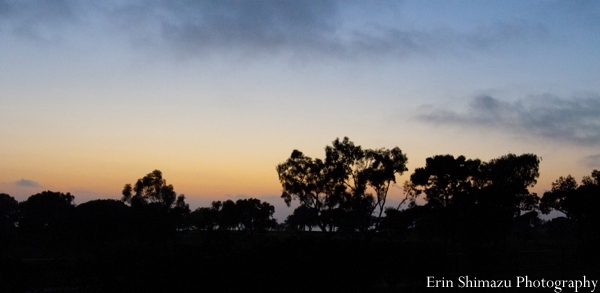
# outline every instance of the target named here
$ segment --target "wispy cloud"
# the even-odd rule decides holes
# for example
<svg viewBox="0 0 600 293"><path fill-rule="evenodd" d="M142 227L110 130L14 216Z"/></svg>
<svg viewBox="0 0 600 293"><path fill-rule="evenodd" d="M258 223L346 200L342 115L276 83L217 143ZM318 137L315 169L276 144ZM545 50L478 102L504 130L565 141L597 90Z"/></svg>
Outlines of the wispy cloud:
<svg viewBox="0 0 600 293"><path fill-rule="evenodd" d="M402 58L413 55L432 56L447 52L489 50L513 42L545 37L546 31L543 25L521 21L478 26L469 31L457 31L444 26L437 29L425 30L379 23L378 19L360 19L363 26L351 28L345 27L342 10L349 5L359 10L362 6L333 0L320 1L195 1L189 2L167 1L129 1L121 3L92 3L84 4L69 1L37 2L1 2L0 7L0 20L7 20L12 32L24 37L46 40L57 40L68 36L69 28L77 27L76 31L103 28L113 34L125 34L136 49L160 49L185 58L228 53L240 54L244 56L269 56L285 54L310 58L321 57L352 58L364 56L391 56ZM387 8L379 2L381 10L402 9L397 3Z"/></svg>
<svg viewBox="0 0 600 293"><path fill-rule="evenodd" d="M596 95L567 99L548 95L532 97L528 99L511 102L502 101L487 95L474 98L465 110L460 112L437 109L428 110L428 112L417 116L422 121L439 125L457 125L469 127L488 128L531 135L560 142L564 142L586 146L596 146L600 144L600 96Z"/></svg>
<svg viewBox="0 0 600 293"><path fill-rule="evenodd" d="M234 52L253 55L262 54L269 56L281 53L291 53L297 56L351 58L365 56L393 56L402 58L413 55L431 56L446 52L470 50L485 50L498 47L516 40L529 40L545 36L547 32L542 25L523 22L501 23L479 27L469 32L459 32L443 27L428 31L409 28L380 25L376 19L362 19L365 27L348 29L343 26L343 17L340 7L345 3L336 1L297 1L285 2L277 1L239 2L220 1L216 2L194 2L194 5L182 5L169 2L157 4L153 9L128 7L125 13L116 14L122 16L120 23L127 24L122 27L141 43L165 46L178 53L190 56L198 56L218 52ZM135 23L131 23L131 10L135 10ZM138 36L145 36L142 41Z"/></svg>
<svg viewBox="0 0 600 293"><path fill-rule="evenodd" d="M31 180L25 179L21 179L17 181L15 181L15 183L16 185L22 187L40 187L39 183Z"/></svg>
<svg viewBox="0 0 600 293"><path fill-rule="evenodd" d="M77 26L76 22L78 18L78 5L74 2L60 0L49 2L43 1L39 2L35 1L0 1L0 22L4 27L17 36L37 41L48 42L56 42L61 40L66 32L64 30L68 25Z"/></svg>
<svg viewBox="0 0 600 293"><path fill-rule="evenodd" d="M581 159L580 162L582 165L589 168L593 168L600 169L600 154L596 154L598 155L593 155L587 156Z"/></svg>
<svg viewBox="0 0 600 293"><path fill-rule="evenodd" d="M277 52L283 49L296 48L302 51L319 50L334 50L337 42L331 37L335 32L335 25L334 20L337 13L336 3L332 1L294 1L290 2L272 1L234 2L222 1L200 2L193 6L166 6L161 8L170 13L171 17L162 17L161 22L161 37L170 45L189 54L202 54L209 50L241 50L249 52L264 52L268 54Z"/></svg>

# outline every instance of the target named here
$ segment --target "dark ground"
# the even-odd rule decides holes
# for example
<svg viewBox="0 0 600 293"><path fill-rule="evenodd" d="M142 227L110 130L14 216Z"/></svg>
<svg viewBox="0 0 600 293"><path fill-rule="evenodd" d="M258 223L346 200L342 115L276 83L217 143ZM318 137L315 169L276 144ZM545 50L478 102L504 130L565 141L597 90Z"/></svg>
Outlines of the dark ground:
<svg viewBox="0 0 600 293"><path fill-rule="evenodd" d="M0 269L0 292L415 292L487 292L491 291L516 292L516 276L527 276L531 279L560 279L575 280L599 278L598 254L574 242L562 241L510 241L499 248L492 245L450 244L440 241L400 240L381 235L364 236L354 235L325 236L318 232L290 233L276 232L254 235L231 232L200 233L195 231L180 234L166 241L142 241L133 238L99 242L77 240L61 241L16 239L2 249ZM482 280L512 280L512 288L458 288L458 278L465 275ZM454 288L427 288L427 276L454 281ZM551 288L539 289L527 288L522 292L555 292ZM584 288L578 292L590 292L591 288ZM575 292L566 287L562 292Z"/></svg>

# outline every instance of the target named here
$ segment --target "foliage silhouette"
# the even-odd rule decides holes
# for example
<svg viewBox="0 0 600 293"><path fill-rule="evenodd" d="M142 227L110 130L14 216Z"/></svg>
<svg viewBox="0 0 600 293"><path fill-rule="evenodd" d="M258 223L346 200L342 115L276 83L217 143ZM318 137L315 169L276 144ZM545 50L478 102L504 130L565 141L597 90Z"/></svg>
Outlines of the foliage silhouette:
<svg viewBox="0 0 600 293"><path fill-rule="evenodd" d="M131 204L132 206L156 203L161 205L168 209L178 206L183 207L185 206L185 196L181 195L177 196L172 185L167 185L166 180L162 178L162 173L159 169L152 172L140 179L138 179L134 186L130 184L126 184L123 189L122 194L123 194L122 201Z"/></svg>
<svg viewBox="0 0 600 293"><path fill-rule="evenodd" d="M395 183L396 174L401 175L406 169L407 158L399 148L388 149L364 150L345 137L341 142L338 138L329 146L325 148L326 156L325 160L309 158L298 150L294 150L288 160L278 165L276 169L283 189L282 197L289 206L292 200L299 200L300 204L316 211L319 218L318 225L322 231L346 230L351 231L366 231L371 228L377 229L383 212L390 184ZM377 216L372 219L373 213L378 210Z"/></svg>
<svg viewBox="0 0 600 293"><path fill-rule="evenodd" d="M415 197L424 192L429 205L433 207L448 207L456 201L457 203L470 201L474 200L465 198L473 194L472 188L476 185L475 181L480 172L479 168L481 164L480 160L467 160L463 155L455 159L452 155L439 155L432 158L426 158L426 166L423 168L417 168L410 178L410 184L406 191Z"/></svg>
<svg viewBox="0 0 600 293"><path fill-rule="evenodd" d="M446 240L473 242L494 240L497 244L502 244L511 232L515 219L520 216L521 212L535 210L539 201L538 195L529 193L528 188L534 186L539 175L539 158L532 154L515 155L509 154L483 163L479 160L468 160L463 156L440 155L427 158L425 167L416 169L405 186L405 191L410 197L413 203L420 194L425 194L427 214L421 215L420 223L414 227L425 235L434 235Z"/></svg>
<svg viewBox="0 0 600 293"><path fill-rule="evenodd" d="M245 231L252 234L256 231L265 231L277 228L277 223L273 216L275 210L273 206L267 202L262 202L258 199L252 198L247 199L239 199L235 202L230 199L224 202L218 201L213 201L210 208L205 207L196 209L191 215L191 220L195 227L201 230L212 230L216 229L225 230L238 230Z"/></svg>
<svg viewBox="0 0 600 293"><path fill-rule="evenodd" d="M208 230L210 231L215 230L218 224L218 211L212 208L206 207L200 207L190 213L189 220L189 224L197 229L202 230Z"/></svg>
<svg viewBox="0 0 600 293"><path fill-rule="evenodd" d="M318 226L319 221L318 214L316 210L303 205L301 205L294 210L293 214L289 215L285 221L285 225L287 230L297 231L295 230L306 231L304 230L312 231L313 228Z"/></svg>
<svg viewBox="0 0 600 293"><path fill-rule="evenodd" d="M534 155L508 155L486 162L447 155L429 158L425 167L417 169L406 186L411 201L407 209L385 208L385 217L377 218L389 186L394 182L388 172L400 173L396 167L385 167L383 163L393 162L391 154L376 149L372 155L348 141L337 141L326 149L326 160L305 160L306 165L321 165L318 173L298 173L318 179L325 190L333 191L329 202L321 195L323 210L301 204L286 221L287 230L309 230L301 233L275 232L274 206L254 198L213 202L210 207L201 207L190 213L183 196L179 198L157 170L140 180L139 196L130 188L130 204L115 200L95 200L75 206L73 195L47 191L34 195L19 204L10 196L0 193L0 219L13 237L0 248L0 292L34 292L51 291L116 292L163 291L196 292L201 288L208 291L302 291L423 292L426 276L446 276L468 275L483 279L511 278L515 274L557 279L580 278L583 271L588 277L599 276L597 247L600 229L600 172L595 170L579 184L571 177L560 177L539 202L537 196L527 191L537 180L539 159ZM544 223L538 216L537 207L544 212L559 210L567 215ZM320 225L354 233L333 235L310 230ZM204 230L231 230L226 233L189 233L189 227ZM424 193L428 204L418 206L415 200ZM306 274L317 263L323 274ZM383 233L355 233L377 229ZM269 275L269 282L256 281ZM325 204L335 203L330 209Z"/></svg>
<svg viewBox="0 0 600 293"><path fill-rule="evenodd" d="M381 230L397 237L402 236L406 236L418 228L422 233L423 220L429 209L427 206L420 206L412 203L407 209L401 210L396 208L388 207L385 211L386 217L382 219Z"/></svg>
<svg viewBox="0 0 600 293"><path fill-rule="evenodd" d="M554 182L550 191L544 193L540 203L540 209L547 214L552 210L556 210L564 213L581 240L589 243L600 240L600 203L600 171L594 170L590 176L585 176L582 181L581 185L578 185L574 178L570 176L565 177L561 177Z"/></svg>
<svg viewBox="0 0 600 293"><path fill-rule="evenodd" d="M75 213L74 197L70 193L66 193L47 191L42 192L31 196L25 201L20 203L21 218L19 222L19 229L25 233L32 235L38 234L42 235L46 235L53 239L64 238L71 234L74 225Z"/></svg>
<svg viewBox="0 0 600 293"><path fill-rule="evenodd" d="M5 243L9 241L15 235L16 231L16 225L14 225L18 222L19 214L19 204L14 198L9 195L4 193L0 193L0 245Z"/></svg>
<svg viewBox="0 0 600 293"><path fill-rule="evenodd" d="M497 244L506 245L505 242L511 231L515 218L519 217L522 212L531 211L537 208L539 201L537 194L529 192L528 188L533 187L537 182L539 175L539 166L540 160L535 154L523 154L519 156L512 154L508 154L492 160L489 162L482 164L482 174L480 182L481 189L478 198L478 205L481 206L481 216L479 217L480 234L494 239Z"/></svg>
<svg viewBox="0 0 600 293"><path fill-rule="evenodd" d="M262 202L258 199L251 198L247 199L240 199L236 201L236 207L240 225L242 229L251 233L255 231L264 231L275 228L277 224L276 220L272 218L275 210L273 206L267 202Z"/></svg>
<svg viewBox="0 0 600 293"><path fill-rule="evenodd" d="M185 195L177 195L172 185L167 185L166 180L162 178L162 172L158 170L154 171L137 180L133 188L131 184L125 184L122 192L123 196L121 200L131 205L135 228L134 230L141 238L157 240L173 236L176 230L185 227L186 218L190 212L189 206L185 201Z"/></svg>
<svg viewBox="0 0 600 293"><path fill-rule="evenodd" d="M132 223L133 217L131 209L122 202L117 200L109 199L100 199L86 202L81 204L76 207L78 224L78 232L81 237L87 240L95 242L113 240L128 237L133 231Z"/></svg>
<svg viewBox="0 0 600 293"><path fill-rule="evenodd" d="M518 216L523 211L527 211L535 209L539 202L537 194L528 192L528 188L535 185L539 176L539 166L540 160L535 154L525 154L518 156L513 154L509 154L496 159L482 165L482 180L483 190L486 195L483 199L487 199L489 203L497 206L507 212L511 212L513 216Z"/></svg>

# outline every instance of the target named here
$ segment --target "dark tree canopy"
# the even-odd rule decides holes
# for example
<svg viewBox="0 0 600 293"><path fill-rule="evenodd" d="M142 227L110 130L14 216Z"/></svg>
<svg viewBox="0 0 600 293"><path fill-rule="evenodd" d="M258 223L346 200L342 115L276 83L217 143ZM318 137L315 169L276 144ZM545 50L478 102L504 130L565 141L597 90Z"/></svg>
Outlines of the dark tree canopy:
<svg viewBox="0 0 600 293"><path fill-rule="evenodd" d="M121 201L110 199L99 199L86 202L81 204L76 207L79 232L86 239L95 241L104 240L109 240L121 237L125 237L132 233L132 214L130 208Z"/></svg>
<svg viewBox="0 0 600 293"><path fill-rule="evenodd" d="M548 213L552 210L556 210L564 213L571 223L580 233L580 235L585 234L589 237L600 237L600 213L598 212L600 209L600 171L594 170L590 176L585 176L579 186L572 176L561 177L552 184L552 189L544 194L540 203L540 208L544 213Z"/></svg>
<svg viewBox="0 0 600 293"><path fill-rule="evenodd" d="M18 202L14 198L9 195L4 193L0 193L0 244L5 240L11 237L14 232L16 228L15 223L18 223L19 206Z"/></svg>
<svg viewBox="0 0 600 293"><path fill-rule="evenodd" d="M285 221L286 229L291 230L297 230L306 231L304 230L312 231L313 228L318 226L319 222L318 215L317 211L304 205L301 205L294 210L293 214L289 215Z"/></svg>
<svg viewBox="0 0 600 293"><path fill-rule="evenodd" d="M174 236L177 229L183 228L185 224L185 219L190 212L189 205L185 203L185 196L176 194L173 185L168 185L162 175L162 171L155 170L142 178L138 179L134 186L128 184L124 185L122 201L130 204L134 212L133 220L135 233L140 237L150 240L157 240Z"/></svg>
<svg viewBox="0 0 600 293"><path fill-rule="evenodd" d="M234 229L246 231L250 233L257 231L264 231L275 228L277 223L273 216L275 210L273 206L267 202L262 202L258 199L252 198L240 199L236 201L228 200L224 202L218 201L213 201L210 208L205 207L196 209L191 215L191 219L194 226L201 230L213 230L217 228L221 230L230 230Z"/></svg>
<svg viewBox="0 0 600 293"><path fill-rule="evenodd" d="M566 177L561 177L552 183L552 187L550 191L545 192L540 202L540 210L544 213L548 214L552 210L556 210L561 212L571 219L575 219L575 214L573 214L575 205L572 199L578 195L575 195L579 186L574 178L570 174Z"/></svg>
<svg viewBox="0 0 600 293"><path fill-rule="evenodd" d="M0 193L0 220L2 223L9 222L15 220L19 209L19 204L14 198L9 195L4 193Z"/></svg>
<svg viewBox="0 0 600 293"><path fill-rule="evenodd" d="M211 207L199 207L191 213L189 219L189 223L194 227L200 230L215 230L218 224L218 210L214 209Z"/></svg>
<svg viewBox="0 0 600 293"><path fill-rule="evenodd" d="M516 218L520 217L522 212L534 210L537 206L539 199L535 193L531 194L527 188L534 186L539 175L539 158L532 154L519 155L509 154L483 163L479 160L467 160L463 155L456 158L450 155L440 155L432 157L426 159L426 166L422 168L417 168L405 185L405 190L413 201L423 192L427 201L426 207L432 210L422 216L428 220L420 222L429 224L420 226L434 234L449 239L471 241L480 241L493 238L499 243L503 242L511 231Z"/></svg>
<svg viewBox="0 0 600 293"><path fill-rule="evenodd" d="M432 157L426 159L426 166L415 170L406 186L407 191L414 196L424 193L429 204L434 207L448 207L454 203L489 204L513 213L516 217L524 210L531 210L536 207L539 200L535 194L530 194L528 188L535 185L539 176L539 158L532 154L524 154L519 156L509 154L483 163L479 160L467 160L463 155L456 158L450 155L440 155Z"/></svg>
<svg viewBox="0 0 600 293"><path fill-rule="evenodd" d="M275 228L277 222L272 218L275 210L273 206L267 202L262 202L258 199L252 198L247 199L240 199L236 201L236 208L238 212L240 222L242 229L250 232L259 231L263 231L274 228Z"/></svg>
<svg viewBox="0 0 600 293"><path fill-rule="evenodd" d="M185 195L177 195L174 189L173 185L167 185L166 180L162 178L162 172L159 170L155 170L142 178L138 179L134 186L130 184L126 184L123 189L122 194L123 194L122 201L130 204L133 206L154 203L159 204L168 209L176 207L179 208L186 209L185 199Z"/></svg>
<svg viewBox="0 0 600 293"><path fill-rule="evenodd" d="M5 193L0 196L0 292L74 291L157 291L194 292L206 288L223 288L223 284L234 284L235 288L224 287L223 291L286 291L421 292L429 276L469 275L487 279L501 279L514 272L530 276L543 274L548 279L562 280L571 276L592 275L598 272L600 233L600 172L595 170L578 183L571 175L558 178L541 200L528 190L538 181L540 159L534 154L506 155L484 162L462 156L440 155L427 158L424 166L416 169L405 185L406 197L396 208L385 206L389 189L406 169L406 156L398 149L364 149L345 138L325 147L325 158L313 159L295 150L287 160L277 166L283 198L288 204L295 200L301 203L280 227L273 217L275 207L256 198L214 201L210 207L201 207L190 213L183 196L178 196L157 169L132 184L125 185L122 200L94 200L75 206L72 194L48 191L33 195L20 203ZM549 221L540 220L538 213L557 210L566 215ZM256 282L265 276L274 282ZM417 203L418 196L422 196L426 204ZM406 201L410 203L406 209L400 209ZM328 233L312 232L314 228Z"/></svg>
<svg viewBox="0 0 600 293"><path fill-rule="evenodd" d="M391 184L395 183L395 175L401 175L406 169L407 158L398 147L391 149L364 150L345 137L341 142L338 138L329 146L325 148L326 156L325 160L309 158L298 150L294 150L287 161L276 167L283 190L282 197L288 205L294 200L298 200L300 204L316 211L319 217L319 227L324 231L331 231L342 226L349 230L365 230L378 223L383 211L388 191ZM378 214L377 220L373 221L370 217L377 208Z"/></svg>
<svg viewBox="0 0 600 293"><path fill-rule="evenodd" d="M226 200L221 205L219 201L213 206L220 207L219 212L218 224L221 229L226 230L234 229L238 227L239 223L239 216L235 201L230 200Z"/></svg>
<svg viewBox="0 0 600 293"><path fill-rule="evenodd" d="M25 201L20 204L20 208L22 216L19 227L31 233L50 233L55 235L68 232L73 225L75 207L74 202L74 196L69 193L64 194L60 192L45 191L31 196Z"/></svg>
<svg viewBox="0 0 600 293"><path fill-rule="evenodd" d="M405 190L416 196L424 192L428 204L434 207L449 207L455 200L460 200L460 197L465 197L475 185L474 180L478 177L480 173L479 169L481 164L480 160L467 160L463 155L455 158L451 155L438 155L426 159L426 166L422 168L417 168L410 178L410 184L406 187L413 190Z"/></svg>
<svg viewBox="0 0 600 293"><path fill-rule="evenodd" d="M538 196L529 192L528 188L533 187L537 182L539 175L539 166L540 160L535 154L525 154L518 156L511 154L503 156L482 165L482 174L481 183L487 196L481 200L486 200L504 210L512 212L513 216L517 216L523 211L527 211L532 210L537 207L539 200Z"/></svg>

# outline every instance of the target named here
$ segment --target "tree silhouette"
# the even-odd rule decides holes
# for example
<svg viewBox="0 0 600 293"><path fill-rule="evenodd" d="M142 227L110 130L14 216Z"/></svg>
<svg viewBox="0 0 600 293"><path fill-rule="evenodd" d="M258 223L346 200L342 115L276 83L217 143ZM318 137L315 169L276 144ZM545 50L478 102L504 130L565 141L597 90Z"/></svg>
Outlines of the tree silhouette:
<svg viewBox="0 0 600 293"><path fill-rule="evenodd" d="M162 178L162 173L159 169L152 172L140 179L138 179L134 186L130 184L126 184L123 189L122 194L123 194L122 201L131 204L132 206L153 203L158 203L169 209L177 205L184 206L185 195L181 195L177 196L172 185L167 185L166 180Z"/></svg>
<svg viewBox="0 0 600 293"><path fill-rule="evenodd" d="M530 193L528 189L536 184L539 176L539 166L540 160L535 154L523 154L518 156L514 154L508 154L482 164L480 177L478 183L480 187L477 199L477 224L482 238L486 236L499 246L505 246L507 238L511 232L516 220L523 212L535 210L538 206L539 198L536 193Z"/></svg>
<svg viewBox="0 0 600 293"><path fill-rule="evenodd" d="M428 207L411 204L407 209L401 210L397 208L388 207L385 211L386 215L382 220L381 227L383 231L396 236L405 235L416 228L422 229L423 224L418 221L423 218L428 211Z"/></svg>
<svg viewBox="0 0 600 293"><path fill-rule="evenodd" d="M482 174L480 183L486 196L480 199L486 201L510 213L514 216L518 216L523 211L527 211L535 209L540 201L537 194L529 192L528 188L535 185L539 176L539 166L540 160L535 154L525 154L518 156L513 154L509 154L496 159L482 165Z"/></svg>
<svg viewBox="0 0 600 293"><path fill-rule="evenodd" d="M468 196L472 193L472 189L475 185L474 181L479 175L480 160L467 160L464 156L460 156L455 159L452 155L438 155L426 159L426 166L422 168L417 168L410 178L410 182L407 187L413 190L406 190L417 196L424 192L429 205L433 207L448 207L455 201L465 201Z"/></svg>
<svg viewBox="0 0 600 293"><path fill-rule="evenodd" d="M410 181L405 184L405 190L413 200L422 193L426 195L427 206L430 210L425 217L427 218L424 231L430 231L446 240L452 239L462 241L478 241L495 239L500 245L511 231L515 218L520 216L521 212L534 210L537 206L539 199L535 193L529 193L528 188L534 186L539 175L539 158L532 154L524 154L519 156L509 154L483 163L479 160L467 160L463 155L456 158L450 155L440 155L432 157L426 159L426 166L422 168L417 168L411 176Z"/></svg>
<svg viewBox="0 0 600 293"><path fill-rule="evenodd" d="M317 211L306 206L302 205L294 210L293 214L288 216L285 222L287 229L292 230L299 230L304 231L307 229L311 232L313 228L318 226L319 221Z"/></svg>
<svg viewBox="0 0 600 293"><path fill-rule="evenodd" d="M14 225L18 222L19 204L15 199L9 195L4 193L0 193L0 244L7 241L12 238L12 237L16 231L16 226Z"/></svg>
<svg viewBox="0 0 600 293"><path fill-rule="evenodd" d="M208 207L200 207L190 213L190 224L200 230L206 230L213 231L218 224L218 210Z"/></svg>
<svg viewBox="0 0 600 293"><path fill-rule="evenodd" d="M577 190L579 186L574 178L570 174L566 177L561 177L552 183L552 187L550 191L545 192L540 202L540 210L547 215L552 210L556 210L562 212L565 216L571 220L577 220L579 217L577 200L575 199Z"/></svg>
<svg viewBox="0 0 600 293"><path fill-rule="evenodd" d="M540 203L540 209L546 214L553 210L557 210L565 214L578 234L581 239L587 242L591 242L600 238L600 215L597 210L600 210L600 171L594 170L590 176L585 176L582 181L581 185L578 185L573 177L569 176L560 178L552 184L552 189L544 194Z"/></svg>
<svg viewBox="0 0 600 293"><path fill-rule="evenodd" d="M186 217L189 207L157 170L124 187L123 200L94 200L75 206L72 194L48 191L37 194L20 203L6 194L0 194L0 288L1 292L76 291L197 291L199 287L224 291L290 291L294 292L336 290L368 292L423 291L425 276L476 276L480 279L502 279L511 274L530 275L548 274L547 278L560 280L598 272L600 229L600 173L596 170L579 182L569 176L559 178L541 200L528 190L537 182L539 159L533 154L517 155L510 154L485 162L447 155L429 157L422 168L417 168L406 184L408 208L384 208L385 217L379 218L390 187L405 169L406 157L397 149L363 149L345 138L327 146L323 160L309 158L297 151L277 168L286 202L297 200L302 202L285 221L287 231L309 230L318 227L325 231L342 231L338 234L314 233L258 233L276 228L273 205L253 198L211 202L211 206L199 208ZM566 215L547 222L539 220L536 205L544 214L556 209ZM319 264L321 273L309 274L307 268ZM187 233L177 228L196 227L201 233ZM423 196L427 204L417 205L417 196ZM343 233L343 231L375 231L379 233ZM267 274L274 281L256 282ZM236 230L229 232L204 232L212 230Z"/></svg>
<svg viewBox="0 0 600 293"><path fill-rule="evenodd" d="M272 218L274 213L274 207L267 202L262 202L258 199L250 198L248 199L239 199L235 202L230 199L224 202L218 201L212 202L211 208L199 208L192 214L197 224L199 229L203 229L212 230L216 225L221 230L230 230L234 229L246 231L252 234L256 231L264 231L276 228L277 224L276 220Z"/></svg>
<svg viewBox="0 0 600 293"><path fill-rule="evenodd" d="M236 201L236 207L242 230L248 231L252 234L255 231L264 231L275 228L278 223L272 217L274 213L274 207L267 202L262 202L258 199L251 198L247 199L240 199Z"/></svg>
<svg viewBox="0 0 600 293"><path fill-rule="evenodd" d="M100 199L86 202L81 204L76 207L78 224L79 229L78 233L85 239L92 241L103 241L116 239L126 237L132 233L133 226L132 225L133 216L130 208L120 201L111 199Z"/></svg>
<svg viewBox="0 0 600 293"><path fill-rule="evenodd" d="M177 228L182 228L185 223L185 217L190 213L189 205L185 203L185 195L177 195L172 185L167 185L166 181L162 176L162 171L155 170L142 178L138 179L134 186L130 184L125 185L122 192L123 196L122 201L130 204L134 211L134 220L137 226L136 232L142 237L149 237L155 239L164 238L174 233Z"/></svg>
<svg viewBox="0 0 600 293"><path fill-rule="evenodd" d="M365 231L374 225L376 229L382 214L390 185L395 182L395 174L402 174L406 169L407 158L398 147L391 149L364 150L345 137L342 142L337 138L332 145L325 148L326 156L325 160L309 158L298 150L294 150L287 161L276 167L283 190L282 197L289 206L292 200L299 200L300 204L318 212L319 226L322 231L333 231L336 227L354 231L358 230ZM380 209L374 221L371 217L376 209Z"/></svg>
<svg viewBox="0 0 600 293"><path fill-rule="evenodd" d="M221 204L218 202L213 205L217 207L222 206L219 210L219 218L218 216L219 221L218 223L221 230L228 230L237 229L239 224L239 214L235 202L231 200L227 200Z"/></svg>
<svg viewBox="0 0 600 293"><path fill-rule="evenodd" d="M43 192L30 196L28 199L20 204L21 215L22 217L19 223L19 228L29 234L39 234L48 235L51 237L61 237L70 232L74 224L75 207L74 202L74 197L69 193L64 193L48 191Z"/></svg>
<svg viewBox="0 0 600 293"><path fill-rule="evenodd" d="M416 210L410 209L399 219L406 223L406 216L418 216L423 217L417 226L416 219L408 219L414 222L414 226L423 236L430 237L436 236L446 240L450 239L463 241L472 238L476 234L477 216L475 206L477 202L477 179L480 175L481 160L467 160L463 155L456 158L451 155L438 155L426 159L426 167L416 168L409 181L405 183L404 188L414 205L414 201L420 194L424 194L427 202L426 207Z"/></svg>

